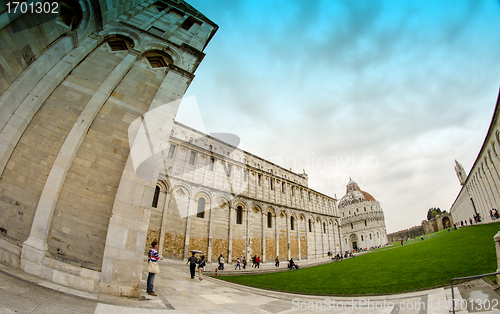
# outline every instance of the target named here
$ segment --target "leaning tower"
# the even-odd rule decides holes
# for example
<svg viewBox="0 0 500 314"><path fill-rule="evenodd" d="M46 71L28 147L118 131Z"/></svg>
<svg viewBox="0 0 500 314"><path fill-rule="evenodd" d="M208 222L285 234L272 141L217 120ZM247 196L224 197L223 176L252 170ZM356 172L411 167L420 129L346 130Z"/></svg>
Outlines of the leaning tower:
<svg viewBox="0 0 500 314"><path fill-rule="evenodd" d="M162 129L170 131L181 98L194 77L194 73L204 56L203 50L219 27L182 0L59 0L54 13L46 14L20 10L14 15L11 8L0 4L0 256L2 262L49 280L87 291L126 296L140 296L140 284L150 211L156 180L137 176L130 152L130 146L136 133L130 133L129 127L133 121L141 121L147 112L163 106ZM32 8L43 1L29 0Z"/></svg>

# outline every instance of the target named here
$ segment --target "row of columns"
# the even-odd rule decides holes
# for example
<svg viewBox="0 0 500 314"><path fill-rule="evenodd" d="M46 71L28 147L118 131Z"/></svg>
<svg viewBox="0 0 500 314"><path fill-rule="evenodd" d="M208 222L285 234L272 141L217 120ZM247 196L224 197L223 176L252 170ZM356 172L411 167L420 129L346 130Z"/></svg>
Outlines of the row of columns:
<svg viewBox="0 0 500 314"><path fill-rule="evenodd" d="M227 262L233 261L233 249L232 244L234 227L233 222L235 218L234 213L239 205L245 212L245 255L248 260L250 257L250 246L251 242L250 223L250 212L253 204L247 204L236 202L232 202L237 206L233 206L228 201L229 209ZM322 221L317 228L317 223L313 219L314 227L312 231L315 251L316 251L315 257L322 256L326 256L327 252L336 250L332 246L336 243L334 226L337 226L339 248L341 244L340 226L332 223L331 228L328 227L329 223L325 223L327 233L322 232ZM261 216L262 227L261 250L261 260L266 260L266 254L274 254L279 257L280 246L279 239L278 213L274 214L275 252L266 252L266 236L267 222L267 212L262 209ZM192 217L197 213L193 210L195 198L190 195L188 199L183 256L184 261L189 257L189 246L191 234ZM166 246L164 239L168 220L167 213L172 191L165 192L166 196L160 198L160 200L165 200L159 236L159 253L162 255ZM302 256L301 247L301 223L300 218L296 220L295 225L297 229L298 259L310 259L310 241L307 228L308 220L304 218L306 237L306 256ZM211 262L212 254L214 209L210 200L207 204L210 210L208 227L207 248L207 260ZM285 219L287 254L287 259L291 259L291 234L290 215L286 215ZM326 233L328 249L327 251L325 247L325 243L324 234ZM318 244L318 232L321 233L320 239ZM321 248L318 247L321 243Z"/></svg>
<svg viewBox="0 0 500 314"><path fill-rule="evenodd" d="M498 210L500 207L500 200L499 193L500 177L495 162L489 153L491 166L488 163L488 157L484 157L484 162L479 163L476 168L472 170L471 179L466 184L466 188L468 196L471 200L473 209L478 211L481 216L482 220L489 219L489 210L495 208ZM471 212L469 217L458 217L458 220L466 220L474 215L476 212ZM494 154L497 160L499 157Z"/></svg>

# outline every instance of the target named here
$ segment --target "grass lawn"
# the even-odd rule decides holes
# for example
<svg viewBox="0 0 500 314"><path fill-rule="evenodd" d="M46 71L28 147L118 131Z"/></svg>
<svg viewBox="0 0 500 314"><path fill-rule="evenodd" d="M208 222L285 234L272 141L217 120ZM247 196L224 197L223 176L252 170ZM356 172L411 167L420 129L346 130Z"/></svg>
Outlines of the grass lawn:
<svg viewBox="0 0 500 314"><path fill-rule="evenodd" d="M419 238L410 244L364 254L350 259L314 267L276 273L240 276L220 276L219 279L266 289L321 295L358 295L395 293L422 289L449 284L452 278L476 275L495 272L497 268L495 245L493 238L500 229L500 222L483 225L475 225L457 230L452 229L450 233L445 230L429 235L424 236L425 240L421 242Z"/></svg>

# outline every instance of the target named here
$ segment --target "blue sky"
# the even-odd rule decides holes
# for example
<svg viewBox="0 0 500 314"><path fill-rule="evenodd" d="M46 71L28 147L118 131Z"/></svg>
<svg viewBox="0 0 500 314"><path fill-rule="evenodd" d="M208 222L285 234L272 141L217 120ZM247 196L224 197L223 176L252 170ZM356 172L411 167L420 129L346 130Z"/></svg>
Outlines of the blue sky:
<svg viewBox="0 0 500 314"><path fill-rule="evenodd" d="M448 211L460 189L454 170L454 160L458 159L468 172L479 151L491 120L500 85L500 1L375 1L298 1L248 1L188 0L188 2L220 27L205 50L207 54L185 96L196 95L206 131L235 133L241 138L240 148L297 172L307 171L311 188L339 199L345 194L345 186L350 177L380 202L385 212L387 231L392 232L418 225L432 206Z"/></svg>

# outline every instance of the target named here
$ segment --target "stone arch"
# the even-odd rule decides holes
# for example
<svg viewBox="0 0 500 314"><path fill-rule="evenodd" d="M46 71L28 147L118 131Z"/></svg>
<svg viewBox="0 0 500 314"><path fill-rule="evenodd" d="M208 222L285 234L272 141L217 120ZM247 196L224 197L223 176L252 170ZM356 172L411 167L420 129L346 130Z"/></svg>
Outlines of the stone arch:
<svg viewBox="0 0 500 314"><path fill-rule="evenodd" d="M252 207L253 212L258 213L262 213L262 209L260 204L253 204Z"/></svg>
<svg viewBox="0 0 500 314"><path fill-rule="evenodd" d="M182 188L187 195L187 196L189 199L192 194L192 191L189 185L182 183L177 183L172 187L172 191L175 193L179 191Z"/></svg>
<svg viewBox="0 0 500 314"><path fill-rule="evenodd" d="M93 18L97 20L97 16L91 16L91 12L90 5L92 4L87 1L79 0L61 0L58 7L59 15L57 18L56 23L59 25L61 25L69 31L76 31L80 35L86 36L88 31L92 32L93 31L88 29L91 24ZM68 16L64 12L71 12L75 15L71 16ZM77 25L74 25L73 22L76 18L78 21ZM61 9L64 5L67 9L63 11ZM70 23L68 26L68 22Z"/></svg>
<svg viewBox="0 0 500 314"><path fill-rule="evenodd" d="M156 185L160 187L160 191L166 193L171 192L169 184L163 179L159 179L158 181L157 179L157 183Z"/></svg>
<svg viewBox="0 0 500 314"><path fill-rule="evenodd" d="M280 218L284 218L287 219L288 217L287 213L283 210L280 210L278 214L278 215Z"/></svg>
<svg viewBox="0 0 500 314"><path fill-rule="evenodd" d="M299 218L301 221L306 219L305 218L305 217L302 213L301 215L300 213Z"/></svg>
<svg viewBox="0 0 500 314"><path fill-rule="evenodd" d="M194 197L193 199L195 203L195 205L192 209L196 211L196 216L199 218L206 218L205 216L205 212L210 209L211 209L211 197L210 192L205 189L201 188L194 191ZM200 205L200 200L202 197L204 201ZM199 207L203 206L203 208Z"/></svg>
<svg viewBox="0 0 500 314"><path fill-rule="evenodd" d="M193 191L193 195L195 195L194 199L195 198L196 199L198 195L204 196L206 201L206 202L210 204L212 201L212 194L208 189L201 187L199 188L198 188Z"/></svg>
<svg viewBox="0 0 500 314"><path fill-rule="evenodd" d="M230 202L229 197L223 194L219 194L214 197L215 200L214 207L215 208L223 209L227 204L228 208L230 207Z"/></svg>
<svg viewBox="0 0 500 314"><path fill-rule="evenodd" d="M356 233L351 233L349 236L349 241L348 241L350 245L351 250L355 250L355 249L359 248L359 244L360 239L357 235Z"/></svg>
<svg viewBox="0 0 500 314"><path fill-rule="evenodd" d="M102 34L103 37L104 35L105 41L111 38L116 37L124 37L129 39L134 42L133 43L133 47L129 47L139 51L140 51L143 44L143 40L139 33L129 29L120 28L114 27L110 27L112 28L107 29L105 33Z"/></svg>
<svg viewBox="0 0 500 314"><path fill-rule="evenodd" d="M172 63L177 66L180 66L182 63L182 59L181 55L175 48L160 42L149 42L139 51L144 54L145 52L150 51L156 50L161 51L167 54L171 57L173 61Z"/></svg>
<svg viewBox="0 0 500 314"><path fill-rule="evenodd" d="M269 212L271 212L272 216L276 216L276 214L275 210L273 206L267 206L265 210L266 215Z"/></svg>
<svg viewBox="0 0 500 314"><path fill-rule="evenodd" d="M496 148L496 142L493 140L491 143L491 147L496 157L498 157L498 154Z"/></svg>
<svg viewBox="0 0 500 314"><path fill-rule="evenodd" d="M442 218L442 222L443 228L450 228L451 226L451 222L449 218L449 217L446 216Z"/></svg>
<svg viewBox="0 0 500 314"><path fill-rule="evenodd" d="M247 208L251 208L250 207L248 203L249 202L244 199L238 198L234 198L230 203L232 208L236 208L240 204L245 212Z"/></svg>

